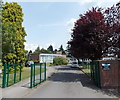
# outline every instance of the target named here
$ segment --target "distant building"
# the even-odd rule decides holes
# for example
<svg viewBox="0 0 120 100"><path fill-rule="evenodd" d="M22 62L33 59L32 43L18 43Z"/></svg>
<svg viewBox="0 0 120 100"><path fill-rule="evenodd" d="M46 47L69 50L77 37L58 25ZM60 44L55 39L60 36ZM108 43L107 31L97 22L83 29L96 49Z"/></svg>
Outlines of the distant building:
<svg viewBox="0 0 120 100"><path fill-rule="evenodd" d="M57 54L40 54L39 57L40 62L53 63L53 59L56 57L61 57L66 58L66 56L65 55Z"/></svg>
<svg viewBox="0 0 120 100"><path fill-rule="evenodd" d="M118 59L118 55L112 54L105 54L107 55L103 55L102 60L117 60Z"/></svg>
<svg viewBox="0 0 120 100"><path fill-rule="evenodd" d="M35 62L39 62L39 53L35 54L30 54L29 59L29 60L33 60Z"/></svg>
<svg viewBox="0 0 120 100"><path fill-rule="evenodd" d="M56 51L55 54L59 54L62 55L62 52L60 51Z"/></svg>
<svg viewBox="0 0 120 100"><path fill-rule="evenodd" d="M119 58L116 57L103 57L102 60L115 60Z"/></svg>
<svg viewBox="0 0 120 100"><path fill-rule="evenodd" d="M35 62L40 62L40 63L44 62L49 63L53 63L53 59L56 57L62 57L66 59L66 55L56 54L47 54L41 53L43 54L32 54L29 56L29 60L33 60Z"/></svg>

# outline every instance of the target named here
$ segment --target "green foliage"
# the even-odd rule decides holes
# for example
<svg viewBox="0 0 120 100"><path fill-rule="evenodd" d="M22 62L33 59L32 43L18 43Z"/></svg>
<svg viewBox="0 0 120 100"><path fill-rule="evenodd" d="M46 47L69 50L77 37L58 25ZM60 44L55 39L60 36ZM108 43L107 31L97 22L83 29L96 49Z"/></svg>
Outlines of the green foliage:
<svg viewBox="0 0 120 100"><path fill-rule="evenodd" d="M51 45L46 49L49 51L52 53L53 53L53 46Z"/></svg>
<svg viewBox="0 0 120 100"><path fill-rule="evenodd" d="M55 49L54 52L55 53L59 50Z"/></svg>
<svg viewBox="0 0 120 100"><path fill-rule="evenodd" d="M32 51L30 49L29 54L32 54Z"/></svg>
<svg viewBox="0 0 120 100"><path fill-rule="evenodd" d="M63 48L62 44L59 49L60 52L61 50L62 54L66 54L64 49Z"/></svg>
<svg viewBox="0 0 120 100"><path fill-rule="evenodd" d="M7 1L7 3L3 5L2 14L2 41L3 39L2 44L2 49L3 57L2 62L5 63L9 64L10 63L24 63L26 58L26 50L24 48L24 42L26 42L25 39L26 33L24 29L24 27L22 27L23 17L22 19L23 15L21 6L16 3L8 3Z"/></svg>
<svg viewBox="0 0 120 100"><path fill-rule="evenodd" d="M2 59L2 22L1 24L2 16L2 1L0 1L0 59Z"/></svg>
<svg viewBox="0 0 120 100"><path fill-rule="evenodd" d="M50 53L48 54L53 53L49 50L47 50L43 48L41 49L40 50L39 46L38 46L33 53L34 54L46 53ZM32 55L32 52L31 53Z"/></svg>
<svg viewBox="0 0 120 100"><path fill-rule="evenodd" d="M65 59L61 57L57 57L53 59L53 65L67 65L68 63L69 62Z"/></svg>
<svg viewBox="0 0 120 100"><path fill-rule="evenodd" d="M39 46L35 49L34 53L40 53L41 52Z"/></svg>
<svg viewBox="0 0 120 100"><path fill-rule="evenodd" d="M40 52L41 53L49 53L50 55L51 52L43 48L42 48Z"/></svg>

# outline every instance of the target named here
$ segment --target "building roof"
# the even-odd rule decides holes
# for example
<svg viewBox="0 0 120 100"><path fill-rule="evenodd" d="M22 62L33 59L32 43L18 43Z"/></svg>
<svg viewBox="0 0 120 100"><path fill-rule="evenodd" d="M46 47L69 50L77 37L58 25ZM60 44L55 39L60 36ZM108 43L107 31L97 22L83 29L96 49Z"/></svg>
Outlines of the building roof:
<svg viewBox="0 0 120 100"><path fill-rule="evenodd" d="M63 56L60 54L47 54L43 53L39 55L43 56L45 55L50 56Z"/></svg>

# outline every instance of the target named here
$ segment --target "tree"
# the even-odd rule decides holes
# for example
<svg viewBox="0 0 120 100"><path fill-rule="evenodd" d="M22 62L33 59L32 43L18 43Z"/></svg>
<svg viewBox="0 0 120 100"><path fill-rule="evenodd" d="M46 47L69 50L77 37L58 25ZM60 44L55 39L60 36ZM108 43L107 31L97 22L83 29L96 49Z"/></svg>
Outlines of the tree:
<svg viewBox="0 0 120 100"><path fill-rule="evenodd" d="M31 51L30 49L29 54L32 54L32 50Z"/></svg>
<svg viewBox="0 0 120 100"><path fill-rule="evenodd" d="M43 48L39 51L42 53L49 53L50 55L51 52Z"/></svg>
<svg viewBox="0 0 120 100"><path fill-rule="evenodd" d="M0 24L0 38L1 36L0 41L0 61L1 63L2 55L2 24L1 22ZM0 1L0 23L1 21L2 19L2 1Z"/></svg>
<svg viewBox="0 0 120 100"><path fill-rule="evenodd" d="M39 45L35 50L34 53L41 53L41 49L40 51Z"/></svg>
<svg viewBox="0 0 120 100"><path fill-rule="evenodd" d="M106 52L116 54L114 55L119 54L120 50L120 2L118 3L115 5L114 5L106 10L105 11L105 16L106 22L109 27L109 31L108 44L106 45L107 49L106 47Z"/></svg>
<svg viewBox="0 0 120 100"><path fill-rule="evenodd" d="M27 51L27 57L26 55L28 61L30 58L31 53L32 55L32 51L31 49L28 53Z"/></svg>
<svg viewBox="0 0 120 100"><path fill-rule="evenodd" d="M92 8L92 10L87 11L83 16L81 13L80 17L75 24L72 35L71 34L72 38L71 41L68 42L69 46L68 47L69 49L68 50L71 54L72 55L78 59L80 58L84 59L82 58L88 58L93 60L96 59L100 58L102 55L102 46L104 46L100 44L103 42L103 41L101 37L103 36L104 38L106 33L104 30L104 28L106 28L104 21L104 17L102 13L102 9L100 8Z"/></svg>
<svg viewBox="0 0 120 100"><path fill-rule="evenodd" d="M24 47L24 42L26 42L25 39L26 33L24 27L22 26L23 18L22 19L23 15L21 6L16 3L10 3L6 2L6 4L3 4L2 11L2 41L3 39L2 44L2 51L3 55L2 58L3 56L2 62L5 63L24 63L26 58L26 53L25 55L26 50L24 49L25 45Z"/></svg>
<svg viewBox="0 0 120 100"><path fill-rule="evenodd" d="M53 53L53 46L51 45L46 49L49 51L52 53Z"/></svg>
<svg viewBox="0 0 120 100"><path fill-rule="evenodd" d="M60 52L61 50L62 54L66 54L64 49L63 48L62 44L59 49Z"/></svg>
<svg viewBox="0 0 120 100"><path fill-rule="evenodd" d="M54 54L56 54L58 50L56 48L54 51Z"/></svg>
<svg viewBox="0 0 120 100"><path fill-rule="evenodd" d="M73 31L73 32L71 35L72 39L68 42L68 50L70 54L78 59L80 58L85 59L83 58L88 58L92 60L100 59L105 53L114 53L120 49L120 13L120 7L118 7L119 4L116 5L118 6L109 8L104 12L101 8L92 8L92 10L87 11L83 16L81 13L80 17L75 24Z"/></svg>
<svg viewBox="0 0 120 100"><path fill-rule="evenodd" d="M69 62L65 59L61 57L55 57L53 60L53 65L67 65L68 63Z"/></svg>

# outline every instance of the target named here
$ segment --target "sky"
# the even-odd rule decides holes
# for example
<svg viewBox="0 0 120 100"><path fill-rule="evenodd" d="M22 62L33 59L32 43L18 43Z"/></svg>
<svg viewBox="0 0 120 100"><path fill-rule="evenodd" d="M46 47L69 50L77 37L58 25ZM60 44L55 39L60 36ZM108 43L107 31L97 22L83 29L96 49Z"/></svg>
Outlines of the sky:
<svg viewBox="0 0 120 100"><path fill-rule="evenodd" d="M119 0L79 0L68 0L70 1L66 0L65 2L61 2L60 0L57 1L53 0L31 0L31 2L26 0L4 0L10 2L16 1L22 7L24 15L23 17L24 21L23 20L23 25L27 34L26 38L25 49L29 51L30 50L34 51L38 46L41 48L45 48L45 49L50 45L52 45L54 49L57 49L61 46L59 45L63 45L64 49L66 49L67 43L70 39L72 30L74 26L74 22L78 19L80 14L84 14L87 10L97 6L103 8L110 7L114 4L116 4Z"/></svg>

